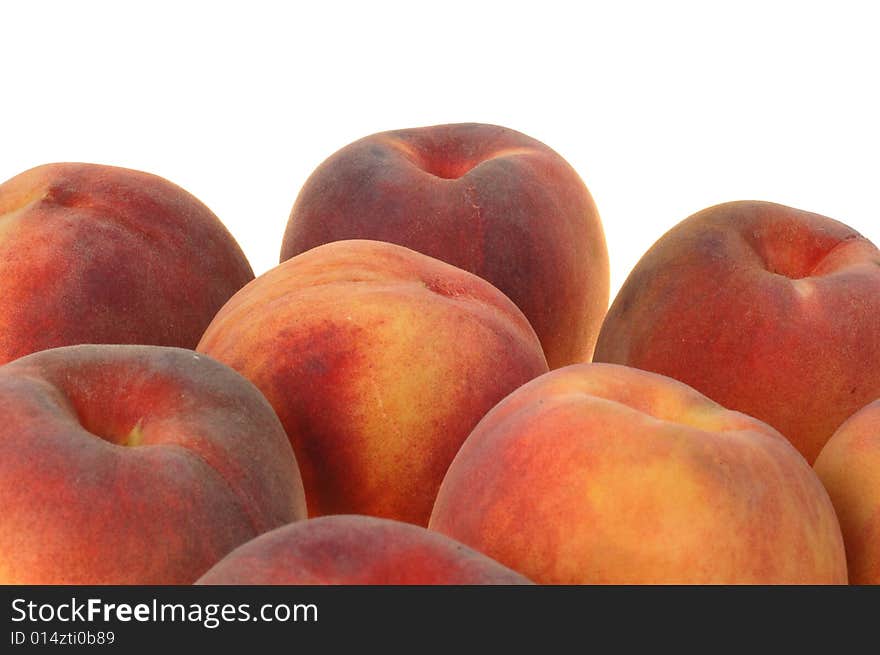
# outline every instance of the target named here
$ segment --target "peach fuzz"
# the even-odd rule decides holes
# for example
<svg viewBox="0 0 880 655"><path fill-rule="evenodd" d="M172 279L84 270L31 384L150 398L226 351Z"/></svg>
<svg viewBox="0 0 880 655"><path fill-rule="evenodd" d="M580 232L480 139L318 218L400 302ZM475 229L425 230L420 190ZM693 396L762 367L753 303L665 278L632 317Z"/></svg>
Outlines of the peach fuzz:
<svg viewBox="0 0 880 655"><path fill-rule="evenodd" d="M728 408L744 412L775 426L812 463L829 437L850 414L880 395L880 290L880 253L870 241L842 223L820 215L767 202L741 201L710 207L681 222L656 242L635 267L610 308L598 340L594 361L627 365L666 375L688 384Z"/></svg>
<svg viewBox="0 0 880 655"><path fill-rule="evenodd" d="M840 531L829 497L811 468L783 436L759 420L727 410L683 384L666 377L617 365L585 364L563 368L543 376L518 389L487 414L464 443L442 483L428 527L483 552L540 584L707 584L847 583L846 563Z"/></svg>
<svg viewBox="0 0 880 655"><path fill-rule="evenodd" d="M266 531L305 517L305 499L295 457L280 423L267 402L248 381L211 358L183 349L151 346L79 345L41 351L0 367L0 556L0 584L190 584L232 549Z"/></svg>
<svg viewBox="0 0 880 655"><path fill-rule="evenodd" d="M558 153L532 137L501 126L472 123L395 130L367 136L339 150L320 165L304 184L291 211L281 250L281 262L323 243L348 239L371 239L399 244L444 261L482 277L502 291L523 311L538 335L551 368L589 360L609 301L609 264L603 228L595 203L580 176Z"/></svg>
<svg viewBox="0 0 880 655"><path fill-rule="evenodd" d="M380 242L357 240L322 245L283 263L246 286L222 308L197 347L248 377L266 396L283 423L301 466L310 516L345 513L372 515L426 524L436 492L450 461L474 426L495 403L522 384L548 370L541 347L528 321L509 299L483 279L407 248Z"/></svg>
<svg viewBox="0 0 880 655"><path fill-rule="evenodd" d="M880 398L857 412L843 423L825 445L815 462L814 469L827 489L838 515L846 549L851 584L880 585Z"/></svg>
<svg viewBox="0 0 880 655"><path fill-rule="evenodd" d="M196 583L215 585L531 585L528 579L482 554L439 534L411 524L373 517L352 515L337 515L311 519L275 529L239 547L214 566Z"/></svg>
<svg viewBox="0 0 880 655"><path fill-rule="evenodd" d="M61 163L31 168L0 185L0 364L46 348L85 343L129 343L193 348L219 307L254 276L238 245L216 216L195 197L163 178L143 172L97 164Z"/></svg>

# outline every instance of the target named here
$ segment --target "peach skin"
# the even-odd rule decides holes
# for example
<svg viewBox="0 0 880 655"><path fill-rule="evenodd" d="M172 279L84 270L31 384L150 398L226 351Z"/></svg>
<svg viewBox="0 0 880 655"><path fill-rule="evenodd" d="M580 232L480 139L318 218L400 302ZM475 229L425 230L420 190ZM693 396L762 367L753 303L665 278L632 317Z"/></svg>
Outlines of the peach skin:
<svg viewBox="0 0 880 655"><path fill-rule="evenodd" d="M240 546L208 571L197 583L207 585L517 585L532 584L524 576L453 540L419 526L387 519L354 515L336 515L311 519L276 529Z"/></svg>
<svg viewBox="0 0 880 655"><path fill-rule="evenodd" d="M880 394L880 261L880 253L870 241L842 223L826 217L772 203L743 201L718 205L699 212L672 228L645 254L629 276L608 312L600 333L594 360L631 366L678 378L726 407L747 413L777 428L812 463L828 438L848 416Z"/></svg>
<svg viewBox="0 0 880 655"><path fill-rule="evenodd" d="M537 336L524 316L508 298L481 278L404 247L381 242L356 240L321 245L284 263L256 279L230 299L209 326L197 348L247 376L266 395L286 429L301 467L310 517L341 513L374 515L425 525L438 487L457 449L486 411L520 385L548 370Z"/></svg>
<svg viewBox="0 0 880 655"><path fill-rule="evenodd" d="M79 345L40 351L0 367L0 566L0 584L190 584L235 547L261 533L305 517L305 499L296 460L278 418L254 386L232 370L206 356L179 348L127 345Z"/></svg>
<svg viewBox="0 0 880 655"><path fill-rule="evenodd" d="M846 548L850 583L860 585L880 585L880 398L860 410L844 422L826 443L815 462L814 469L827 489L838 515Z"/></svg>
<svg viewBox="0 0 880 655"><path fill-rule="evenodd" d="M62 163L40 166L20 174L0 185L0 364L42 349L84 343L128 343L194 348L207 325L224 302L254 276L237 243L215 215L193 196L165 179L143 172L96 164Z"/></svg>
<svg viewBox="0 0 880 655"><path fill-rule="evenodd" d="M848 579L840 528L828 495L812 469L785 438L762 422L720 406L685 385L667 377L617 365L583 364L559 369L530 382L508 396L485 416L459 450L441 485L428 527L482 552L540 584L844 584Z"/></svg>
<svg viewBox="0 0 880 655"><path fill-rule="evenodd" d="M282 244L281 262L323 243L347 239L372 239L399 244L444 261L482 277L502 291L523 311L538 335L551 368L589 360L609 301L609 264L603 228L593 199L579 175L561 156L546 145L520 132L494 125L465 123L389 131L368 136L341 149L318 167L304 184L292 209Z"/></svg>

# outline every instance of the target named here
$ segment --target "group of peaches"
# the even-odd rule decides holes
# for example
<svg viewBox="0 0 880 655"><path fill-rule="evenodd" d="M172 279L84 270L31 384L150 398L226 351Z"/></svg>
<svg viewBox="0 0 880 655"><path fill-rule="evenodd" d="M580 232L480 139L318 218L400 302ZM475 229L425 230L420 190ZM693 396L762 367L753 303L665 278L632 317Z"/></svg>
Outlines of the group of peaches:
<svg viewBox="0 0 880 655"><path fill-rule="evenodd" d="M98 164L49 164L26 171L0 185L0 582L10 584L880 584L880 253L870 241L837 220L768 202L729 202L700 211L672 228L642 257L609 307L609 261L600 215L582 179L557 152L525 135L496 125L456 124L379 133L349 144L322 163L302 186L279 244L281 264L257 277L231 234L207 207L178 186L152 174Z"/></svg>

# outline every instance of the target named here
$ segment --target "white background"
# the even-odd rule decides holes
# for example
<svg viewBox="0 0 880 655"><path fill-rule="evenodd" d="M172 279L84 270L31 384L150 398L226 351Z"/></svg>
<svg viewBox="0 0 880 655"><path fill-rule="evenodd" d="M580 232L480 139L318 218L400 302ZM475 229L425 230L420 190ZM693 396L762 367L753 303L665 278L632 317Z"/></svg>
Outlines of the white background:
<svg viewBox="0 0 880 655"><path fill-rule="evenodd" d="M869 2L603 2L316 2L50 2L7 0L0 5L0 181L38 164L56 161L85 161L138 168L166 177L200 198L222 219L241 245L258 275L275 265L288 213L303 181L322 160L354 139L382 130L461 121L490 122L520 130L552 146L577 169L593 193L604 222L612 269L612 297L644 251L671 226L702 207L734 199L770 200L835 217L880 243L880 25Z"/></svg>

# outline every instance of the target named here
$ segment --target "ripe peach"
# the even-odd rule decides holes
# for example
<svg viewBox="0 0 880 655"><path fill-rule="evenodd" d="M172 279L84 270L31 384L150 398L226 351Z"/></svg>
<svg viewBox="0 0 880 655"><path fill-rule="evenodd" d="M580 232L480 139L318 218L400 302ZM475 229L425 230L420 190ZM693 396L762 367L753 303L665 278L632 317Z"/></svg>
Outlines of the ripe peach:
<svg viewBox="0 0 880 655"><path fill-rule="evenodd" d="M267 402L247 380L208 357L183 349L151 346L79 345L40 351L0 367L0 584L189 584L238 545L266 531L305 517L305 499L295 458L280 423Z"/></svg>
<svg viewBox="0 0 880 655"><path fill-rule="evenodd" d="M817 476L787 440L766 424L738 412L729 411L674 379L626 367L603 364L582 364L556 370L521 387L492 409L469 436L451 465L439 491L428 527L473 547L541 584L706 584L847 583L842 538L833 507Z"/></svg>
<svg viewBox="0 0 880 655"><path fill-rule="evenodd" d="M560 155L542 143L519 132L499 126L469 123L398 130L371 135L344 147L320 165L305 183L292 209L282 245L281 262L323 243L347 239L374 239L402 245L447 262L486 279L503 292L522 310L538 334L551 368L589 360L609 300L609 265L603 229L594 201L580 177Z"/></svg>
<svg viewBox="0 0 880 655"><path fill-rule="evenodd" d="M206 573L196 584L231 585L510 585L532 584L528 579L482 554L439 534L411 524L373 517L352 515L336 515L303 521L275 529L237 548Z"/></svg>
<svg viewBox="0 0 880 655"><path fill-rule="evenodd" d="M846 549L851 584L870 585L880 584L880 398L857 412L843 423L825 445L815 462L814 468L827 490L838 515Z"/></svg>
<svg viewBox="0 0 880 655"><path fill-rule="evenodd" d="M26 171L0 185L0 364L46 348L83 343L114 343L147 344L193 348L218 309L236 291L253 278L253 271L232 236L209 209L181 188L157 176L133 170L90 164L65 163L45 165Z"/></svg>
<svg viewBox="0 0 880 655"><path fill-rule="evenodd" d="M594 361L628 365L674 377L690 385L726 407L747 413L768 423L785 435L811 463L834 431L852 413L880 395L880 262L880 253L872 243L842 223L819 215L767 202L733 202L705 209L675 226L646 253L627 279L608 313L599 336Z"/></svg>
<svg viewBox="0 0 880 655"><path fill-rule="evenodd" d="M317 247L274 268L242 289L219 311L197 347L248 377L266 395L287 431L301 468L310 516L343 513L366 514L426 524L441 479L461 443L487 410L520 385L548 370L537 336L516 306L486 280L401 246L371 241L342 241Z"/></svg>

